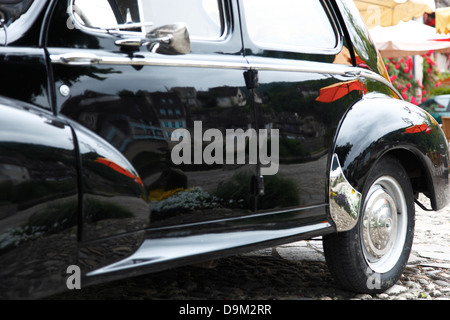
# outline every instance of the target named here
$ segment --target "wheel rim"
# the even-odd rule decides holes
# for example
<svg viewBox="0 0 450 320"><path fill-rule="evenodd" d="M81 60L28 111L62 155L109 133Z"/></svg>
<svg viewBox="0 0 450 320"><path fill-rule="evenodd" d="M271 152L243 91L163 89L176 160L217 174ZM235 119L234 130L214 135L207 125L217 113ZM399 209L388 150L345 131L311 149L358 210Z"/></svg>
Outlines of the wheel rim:
<svg viewBox="0 0 450 320"><path fill-rule="evenodd" d="M383 273L390 271L397 263L402 253L405 242L407 230L407 203L402 189L400 185L394 178L388 176L384 176L375 181L369 190L363 207L362 226L362 244L364 257L369 266L374 272Z"/></svg>

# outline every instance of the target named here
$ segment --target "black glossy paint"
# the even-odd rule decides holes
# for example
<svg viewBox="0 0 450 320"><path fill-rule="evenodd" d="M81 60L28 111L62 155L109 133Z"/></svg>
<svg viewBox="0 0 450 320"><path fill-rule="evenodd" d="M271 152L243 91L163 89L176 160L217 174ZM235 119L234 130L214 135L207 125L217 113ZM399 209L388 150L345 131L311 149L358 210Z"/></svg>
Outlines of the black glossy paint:
<svg viewBox="0 0 450 320"><path fill-rule="evenodd" d="M76 263L78 240L79 208L77 180L77 161L74 138L71 128L61 120L42 110L15 102L1 98L0 103L0 254L0 298L26 298L37 293L47 295L53 292L65 282L66 275L65 271L68 266Z"/></svg>
<svg viewBox="0 0 450 320"><path fill-rule="evenodd" d="M174 243L164 254L179 250L196 239L219 246L211 252L199 245L202 255L174 255L178 259L166 260L156 254L134 264L147 267L130 272L134 275L253 248L321 235L335 231L328 210L328 181L331 156L337 153L349 182L361 192L367 174L375 162L386 153L398 156L409 171L416 192L423 192L430 196L434 210L448 204L448 146L440 129L430 116L400 99L387 83L374 80L376 75L385 76L384 66L366 31L346 1L321 1L334 25L337 45L332 50L309 53L267 50L252 42L247 33L242 0L222 1L227 33L220 41L192 41L191 53L184 56L168 56L148 52L145 47L127 50L114 45L115 36L74 28L67 13L67 0L29 2L30 6L21 6L7 23L7 37L0 33L0 59L2 75L0 82L0 101L0 234L0 298L40 297L66 289L67 267L73 264L81 267L85 285L128 276L127 271L92 277L85 274L122 261L147 244ZM217 129L223 134L229 129L279 129L280 164L277 174L264 176L264 195L255 193L254 182L261 172L261 163L208 164L194 156L191 164L175 164L171 153L178 142L170 138L177 128L191 132L192 147L204 151L210 144L202 134L209 129ZM51 61L51 55L74 54L93 54L114 59L137 59L141 63L117 64L67 65ZM258 71L258 82L249 87L243 75L250 69ZM330 97L325 93L337 87L347 88L344 94ZM375 73L370 80L358 75L361 67ZM202 131L196 133L194 125L199 123ZM200 61L206 64L201 67L193 66ZM364 120L370 112L370 122Z"/></svg>
<svg viewBox="0 0 450 320"><path fill-rule="evenodd" d="M34 1L26 11L27 5L21 10L16 9L11 12L18 12L14 15L4 13L13 20L6 21L7 31L5 38L5 32L0 32L0 44L7 42L7 47L0 47L0 69L2 73L0 80L0 95L17 99L37 105L44 108L49 109L49 97L45 50L39 47L40 30L44 18L47 1ZM1 5L11 9L11 5Z"/></svg>
<svg viewBox="0 0 450 320"><path fill-rule="evenodd" d="M345 175L351 184L358 190L362 190L366 178L375 162L382 156L388 153L394 154L402 160L404 166L409 170L415 190L428 194L432 200L433 210L440 210L448 203L450 195L446 186L448 182L449 166L448 159L445 155L448 151L448 145L440 127L435 119L421 109L400 100L392 100L383 94L373 92L366 95L363 101L352 108L347 115L336 142L336 152L340 159ZM365 117L370 112L371 116L384 119L381 123L376 124L370 121L362 122L357 120Z"/></svg>

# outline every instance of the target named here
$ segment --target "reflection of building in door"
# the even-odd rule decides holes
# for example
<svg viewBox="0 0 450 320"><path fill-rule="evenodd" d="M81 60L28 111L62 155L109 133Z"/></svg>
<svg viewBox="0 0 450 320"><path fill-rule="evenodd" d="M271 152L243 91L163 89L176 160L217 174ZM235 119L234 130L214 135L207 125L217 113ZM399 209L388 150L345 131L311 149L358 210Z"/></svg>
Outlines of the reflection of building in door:
<svg viewBox="0 0 450 320"><path fill-rule="evenodd" d="M179 96L176 92L157 92L149 94L149 97L152 103L154 110L158 116L161 129L163 130L163 135L167 142L171 141L172 132L177 129L186 128L186 114L185 109L181 100Z"/></svg>
<svg viewBox="0 0 450 320"><path fill-rule="evenodd" d="M211 88L209 93L216 98L216 106L221 107L232 107L237 106L241 107L246 105L246 98L242 92L240 88L232 87L219 87L215 88Z"/></svg>

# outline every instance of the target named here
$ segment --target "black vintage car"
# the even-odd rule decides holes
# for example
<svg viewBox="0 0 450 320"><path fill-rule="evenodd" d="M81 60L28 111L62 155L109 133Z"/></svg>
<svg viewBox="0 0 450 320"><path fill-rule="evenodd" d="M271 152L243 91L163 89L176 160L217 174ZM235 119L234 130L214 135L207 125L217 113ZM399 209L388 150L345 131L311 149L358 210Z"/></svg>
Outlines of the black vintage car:
<svg viewBox="0 0 450 320"><path fill-rule="evenodd" d="M420 192L430 198L433 211L449 204L448 144L439 125L428 113L405 101L391 84L380 56L352 0L182 0L16 0L0 1L0 297L9 299L40 298L71 289L221 257L323 235L326 260L337 282L345 289L360 292L382 292L397 282L407 261L413 240L415 199Z"/></svg>

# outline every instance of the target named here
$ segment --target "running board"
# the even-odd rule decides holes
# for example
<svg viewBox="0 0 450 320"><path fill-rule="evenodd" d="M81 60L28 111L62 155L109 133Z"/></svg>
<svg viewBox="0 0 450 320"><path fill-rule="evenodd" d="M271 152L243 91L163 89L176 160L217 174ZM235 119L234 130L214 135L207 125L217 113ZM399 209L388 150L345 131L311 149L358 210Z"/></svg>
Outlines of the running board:
<svg viewBox="0 0 450 320"><path fill-rule="evenodd" d="M182 258L190 257L232 249L279 239L312 234L319 235L323 234L325 229L329 228L331 232L335 230L331 223L325 222L290 229L274 230L239 231L235 232L185 236L180 237L149 239L145 240L137 251L127 258L120 261L90 272L86 276L97 276L128 269L150 266L154 264L167 262Z"/></svg>

